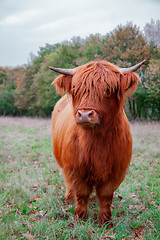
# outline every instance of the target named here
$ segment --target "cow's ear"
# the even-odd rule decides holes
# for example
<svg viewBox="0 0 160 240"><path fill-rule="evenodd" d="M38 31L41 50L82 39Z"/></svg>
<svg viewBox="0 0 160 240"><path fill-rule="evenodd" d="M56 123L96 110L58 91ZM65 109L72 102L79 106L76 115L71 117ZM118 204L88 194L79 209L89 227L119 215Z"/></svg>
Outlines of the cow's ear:
<svg viewBox="0 0 160 240"><path fill-rule="evenodd" d="M55 79L52 83L54 85L55 85L57 92L61 95L62 95L65 93L63 92L70 93L71 89L72 77L71 75L61 75Z"/></svg>
<svg viewBox="0 0 160 240"><path fill-rule="evenodd" d="M138 82L142 82L141 81L139 77L136 73L132 72L128 72L130 73L125 73L125 74L121 76L121 91L124 95L126 99L127 98L133 94L137 88L138 84Z"/></svg>

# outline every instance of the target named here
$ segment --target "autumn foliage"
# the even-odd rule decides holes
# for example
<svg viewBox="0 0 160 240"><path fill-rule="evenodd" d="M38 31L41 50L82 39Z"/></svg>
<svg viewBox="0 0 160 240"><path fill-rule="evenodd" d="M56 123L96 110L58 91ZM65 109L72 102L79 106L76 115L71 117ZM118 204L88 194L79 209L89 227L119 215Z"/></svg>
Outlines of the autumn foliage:
<svg viewBox="0 0 160 240"><path fill-rule="evenodd" d="M158 119L160 114L160 58L159 32L156 31L159 29L160 21L155 22L153 19L151 23L147 23L143 32L135 25L128 23L124 26L120 25L111 32L103 36L99 34L91 35L83 39L80 37L73 37L70 41L54 44L55 45L48 44L44 47L40 47L37 57L30 53L31 60L29 64L22 67L9 68L9 67L4 68L0 67L0 115L11 115L50 116L53 108L59 97L51 83L56 76L49 71L48 67L51 66L66 68L73 68L94 60L106 60L115 64L121 67L128 67L146 59L146 63L138 72L142 81L134 95L128 99L126 106L126 113L130 119L134 119L138 118L143 119Z"/></svg>

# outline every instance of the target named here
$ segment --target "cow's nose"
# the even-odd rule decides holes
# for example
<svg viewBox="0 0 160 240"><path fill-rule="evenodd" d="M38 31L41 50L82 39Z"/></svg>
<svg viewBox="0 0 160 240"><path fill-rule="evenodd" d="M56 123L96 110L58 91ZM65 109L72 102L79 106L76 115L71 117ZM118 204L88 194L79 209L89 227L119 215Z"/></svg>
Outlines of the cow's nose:
<svg viewBox="0 0 160 240"><path fill-rule="evenodd" d="M90 123L92 118L94 114L93 110L82 112L84 111L78 110L76 114L76 122L79 123Z"/></svg>

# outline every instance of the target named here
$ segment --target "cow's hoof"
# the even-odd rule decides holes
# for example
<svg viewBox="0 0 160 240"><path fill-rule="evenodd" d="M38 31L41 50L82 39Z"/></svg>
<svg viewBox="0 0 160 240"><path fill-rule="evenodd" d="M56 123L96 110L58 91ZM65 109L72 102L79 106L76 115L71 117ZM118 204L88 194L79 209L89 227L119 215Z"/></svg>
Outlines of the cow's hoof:
<svg viewBox="0 0 160 240"><path fill-rule="evenodd" d="M107 224L107 228L109 228L113 227L112 220L110 214L105 213L101 212L103 213L99 213L98 222L99 227L102 227L104 224L106 226Z"/></svg>
<svg viewBox="0 0 160 240"><path fill-rule="evenodd" d="M88 217L88 214L86 208L85 209L83 208L76 208L75 211L75 216L76 220L78 215L78 218L84 221L86 221Z"/></svg>

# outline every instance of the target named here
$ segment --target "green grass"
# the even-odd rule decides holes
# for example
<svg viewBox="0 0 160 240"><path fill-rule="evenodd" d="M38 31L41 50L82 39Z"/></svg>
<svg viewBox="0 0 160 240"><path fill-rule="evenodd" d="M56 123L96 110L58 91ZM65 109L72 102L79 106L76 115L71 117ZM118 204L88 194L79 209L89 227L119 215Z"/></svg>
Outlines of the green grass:
<svg viewBox="0 0 160 240"><path fill-rule="evenodd" d="M0 228L0 239L85 239L146 239L160 239L160 225L159 221L160 211L160 149L160 123L135 123L131 124L131 128L133 137L133 154L132 161L127 174L125 180L115 193L112 208L113 227L109 229L105 226L99 229L97 221L98 204L94 197L94 192L89 204L89 217L86 222L74 220L74 204L67 205L64 198L65 188L63 177L59 172L52 153L51 121L42 119L0 117L0 122Z"/></svg>

